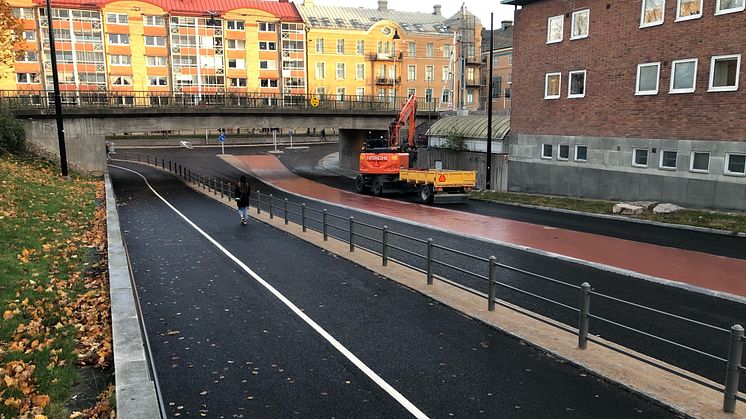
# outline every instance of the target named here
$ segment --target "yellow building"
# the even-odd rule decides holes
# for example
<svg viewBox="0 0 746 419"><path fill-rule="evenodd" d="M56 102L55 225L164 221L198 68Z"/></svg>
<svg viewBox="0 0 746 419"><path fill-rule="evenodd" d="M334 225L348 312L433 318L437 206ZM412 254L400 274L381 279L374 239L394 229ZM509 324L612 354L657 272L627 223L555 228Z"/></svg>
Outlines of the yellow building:
<svg viewBox="0 0 746 419"><path fill-rule="evenodd" d="M310 0L306 0L296 7L308 28L308 79L309 91L323 98L341 100L344 96L353 97L374 96L384 101L398 96L398 103L413 94L441 110L459 109L459 94L463 91L466 109L475 110L479 107L479 51L481 27L474 17L471 26L461 23L467 21L460 13L449 19L442 17L440 6L435 5L432 13L404 12L389 9L386 0L378 0L378 9L373 9L319 5ZM470 75L463 84L469 89L461 89L461 68L466 68L463 72ZM474 58L466 61L467 66L462 67L462 54ZM465 45L465 40L471 40L470 48Z"/></svg>

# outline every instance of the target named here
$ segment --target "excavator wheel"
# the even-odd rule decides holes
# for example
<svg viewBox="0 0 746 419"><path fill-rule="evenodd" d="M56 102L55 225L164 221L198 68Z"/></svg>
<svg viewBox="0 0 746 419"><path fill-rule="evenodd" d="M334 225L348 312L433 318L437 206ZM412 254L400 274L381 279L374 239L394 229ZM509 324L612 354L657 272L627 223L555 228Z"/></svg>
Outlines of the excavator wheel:
<svg viewBox="0 0 746 419"><path fill-rule="evenodd" d="M375 177L373 181L372 187L372 191L374 196L381 196L383 193L383 183L380 177Z"/></svg>
<svg viewBox="0 0 746 419"><path fill-rule="evenodd" d="M433 189L431 185L424 184L420 186L419 195L421 202L427 204L431 204L433 203L434 193Z"/></svg>
<svg viewBox="0 0 746 419"><path fill-rule="evenodd" d="M368 192L369 191L369 187L365 185L365 181L363 175L359 174L358 174L355 179L355 187L357 192L363 194Z"/></svg>

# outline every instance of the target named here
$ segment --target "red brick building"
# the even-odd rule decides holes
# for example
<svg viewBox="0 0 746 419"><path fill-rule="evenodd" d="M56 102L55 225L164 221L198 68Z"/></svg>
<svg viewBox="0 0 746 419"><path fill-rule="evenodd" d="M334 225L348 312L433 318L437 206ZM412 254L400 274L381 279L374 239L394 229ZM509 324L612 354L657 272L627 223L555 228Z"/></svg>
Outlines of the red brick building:
<svg viewBox="0 0 746 419"><path fill-rule="evenodd" d="M617 199L668 201L692 207L746 209L746 84L742 62L746 55L746 0L631 0L616 2L594 0L503 0L504 4L520 6L515 12L513 77L512 86L510 190Z"/></svg>

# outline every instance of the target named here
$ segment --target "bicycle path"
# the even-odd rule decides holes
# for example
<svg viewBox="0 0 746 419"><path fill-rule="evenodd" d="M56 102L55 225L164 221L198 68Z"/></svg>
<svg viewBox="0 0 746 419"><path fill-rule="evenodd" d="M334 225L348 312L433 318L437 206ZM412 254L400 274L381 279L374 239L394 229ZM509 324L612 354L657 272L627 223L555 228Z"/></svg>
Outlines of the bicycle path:
<svg viewBox="0 0 746 419"><path fill-rule="evenodd" d="M426 416L575 417L671 417L672 413L501 333L347 261L256 221L241 227L233 210L192 190L168 174L133 164L121 164L144 174L155 190L186 219L156 196L138 175L112 167L111 175L117 197L122 225L167 410L171 416L246 417L324 416L345 417L409 417L414 413L298 314L303 313Z"/></svg>
<svg viewBox="0 0 746 419"><path fill-rule="evenodd" d="M279 189L311 198L399 219L469 236L490 240L503 244L585 264L607 270L676 285L711 294L719 295L746 302L746 283L743 279L746 272L746 260L738 259L575 231L457 211L445 208L391 200L352 193L329 187L306 179L294 174L275 157L267 155L243 155L239 156L224 156L225 160L237 167L253 173L258 179Z"/></svg>

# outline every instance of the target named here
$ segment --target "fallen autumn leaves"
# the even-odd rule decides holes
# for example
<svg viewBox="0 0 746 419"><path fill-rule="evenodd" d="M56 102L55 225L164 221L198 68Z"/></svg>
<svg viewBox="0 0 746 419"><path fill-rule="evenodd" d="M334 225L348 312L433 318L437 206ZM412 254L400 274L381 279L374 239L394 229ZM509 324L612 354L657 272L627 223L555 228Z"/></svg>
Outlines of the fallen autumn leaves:
<svg viewBox="0 0 746 419"><path fill-rule="evenodd" d="M77 378L76 364L106 368L113 362L106 250L106 231L103 182L94 178L76 177L69 181L61 180L49 164L13 157L0 157L0 240L4 245L0 252L0 298L5 306L0 325L0 417L14 417L39 419L47 417L114 417L108 402L111 390L106 390L101 396L97 405L83 412L68 412L65 403Z"/></svg>

